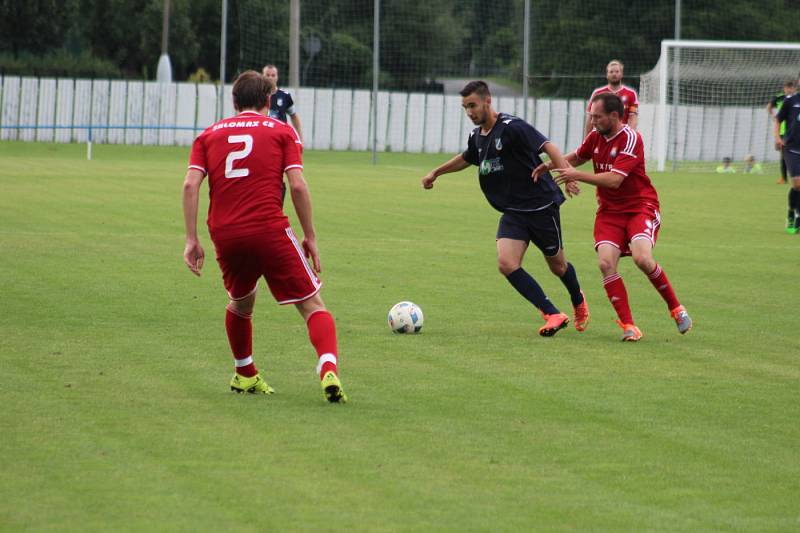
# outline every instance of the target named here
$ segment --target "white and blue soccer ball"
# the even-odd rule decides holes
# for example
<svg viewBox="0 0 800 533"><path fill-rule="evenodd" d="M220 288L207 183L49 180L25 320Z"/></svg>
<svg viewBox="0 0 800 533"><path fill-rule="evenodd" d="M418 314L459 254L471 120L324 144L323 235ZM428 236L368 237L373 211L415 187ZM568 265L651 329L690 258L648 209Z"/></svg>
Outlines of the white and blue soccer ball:
<svg viewBox="0 0 800 533"><path fill-rule="evenodd" d="M419 333L423 326L424 317L421 308L412 302L407 301L403 301L394 305L390 310L388 314L388 324L391 330L395 333L401 334L408 333L412 334Z"/></svg>

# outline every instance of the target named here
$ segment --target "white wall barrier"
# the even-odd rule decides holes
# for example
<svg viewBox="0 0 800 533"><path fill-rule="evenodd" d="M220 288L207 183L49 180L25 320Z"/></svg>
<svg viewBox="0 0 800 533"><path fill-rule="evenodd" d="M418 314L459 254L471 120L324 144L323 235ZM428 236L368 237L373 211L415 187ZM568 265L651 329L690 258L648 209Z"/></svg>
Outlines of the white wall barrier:
<svg viewBox="0 0 800 533"><path fill-rule="evenodd" d="M216 115L218 87L211 84L172 83L113 80L60 79L6 76L0 79L0 140L86 142L91 134L93 142L120 144L189 145L197 134L213 123ZM429 153L455 153L463 150L469 132L473 127L461 108L461 99L458 95L382 92L378 96L377 145L378 151ZM684 126L678 133L679 159L717 161L726 155L753 154L761 161L778 161L770 141L770 124L762 108L682 106L677 109L678 123ZM296 108L302 121L306 149L339 150L371 150L373 136L371 91L301 87L292 91ZM582 139L586 102L582 100L531 98L528 103L529 121L566 152L575 149ZM640 107L639 126L649 158L656 114L654 104ZM521 115L525 105L520 97L496 97L494 103L498 111ZM225 85L224 116L232 116L231 85Z"/></svg>

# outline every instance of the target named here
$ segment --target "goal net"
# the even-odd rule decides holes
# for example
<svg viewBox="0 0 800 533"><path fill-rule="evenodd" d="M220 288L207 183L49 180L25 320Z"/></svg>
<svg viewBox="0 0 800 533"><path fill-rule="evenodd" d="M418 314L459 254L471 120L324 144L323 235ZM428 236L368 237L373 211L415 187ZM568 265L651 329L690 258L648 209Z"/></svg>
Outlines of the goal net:
<svg viewBox="0 0 800 533"><path fill-rule="evenodd" d="M731 166L738 172L746 171L745 158L750 155L760 164L776 165L781 155L774 149L773 118L767 113L767 105L774 96L781 94L784 81L797 78L800 67L800 44L715 41L662 40L660 59L652 70L642 75L640 86L640 127L649 145L649 155L658 170L684 170L715 171L727 157L731 160Z"/></svg>

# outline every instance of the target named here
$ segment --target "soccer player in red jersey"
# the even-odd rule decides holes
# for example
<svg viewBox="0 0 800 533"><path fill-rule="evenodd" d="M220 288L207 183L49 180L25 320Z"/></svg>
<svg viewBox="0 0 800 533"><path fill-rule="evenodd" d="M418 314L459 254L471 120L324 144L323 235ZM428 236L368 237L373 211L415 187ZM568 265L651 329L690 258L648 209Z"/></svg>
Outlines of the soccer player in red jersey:
<svg viewBox="0 0 800 533"><path fill-rule="evenodd" d="M347 399L337 374L338 351L334 319L327 310L319 294L321 283L316 274L321 271L309 191L302 172L301 143L293 128L268 116L271 83L257 71L245 71L233 83L233 99L238 115L220 121L208 128L194 140L183 188L183 206L186 235L184 262L195 275L200 275L205 255L197 234L199 188L208 174L210 202L207 223L230 302L226 307L225 327L235 362L235 373L230 384L232 391L267 394L275 392L258 373L252 357L252 316L259 277L264 277L274 298L281 304L294 304L306 322L310 339L318 355L317 370L326 399L333 404ZM287 177L295 211L303 230L303 240L299 243L282 209L283 174Z"/></svg>
<svg viewBox="0 0 800 533"><path fill-rule="evenodd" d="M632 88L622 84L624 66L619 60L613 59L608 64L606 70L607 85L597 88L593 92L590 98L587 107L587 114L589 113L592 100L597 94L606 93L612 93L620 97L624 107L624 111L622 115L622 122L628 125L631 129L636 130L638 119L638 108L639 104L637 92ZM592 128L591 119L587 116L585 127L584 136L588 135Z"/></svg>
<svg viewBox="0 0 800 533"><path fill-rule="evenodd" d="M618 323L623 330L622 341L637 341L643 336L634 323L625 286L617 270L620 256L631 255L638 268L645 274L664 300L682 335L692 328L692 320L677 298L670 282L661 267L655 260L652 252L660 229L659 198L646 172L642 136L621 121L624 105L619 97L611 93L602 93L594 96L589 110L593 129L577 150L565 156L569 167L553 169L551 163L544 163L534 170L534 179L551 169L557 174L555 181L560 184L579 181L596 186L599 206L594 225L595 247L606 293L619 318ZM589 160L593 161L594 173L583 172L574 168Z"/></svg>

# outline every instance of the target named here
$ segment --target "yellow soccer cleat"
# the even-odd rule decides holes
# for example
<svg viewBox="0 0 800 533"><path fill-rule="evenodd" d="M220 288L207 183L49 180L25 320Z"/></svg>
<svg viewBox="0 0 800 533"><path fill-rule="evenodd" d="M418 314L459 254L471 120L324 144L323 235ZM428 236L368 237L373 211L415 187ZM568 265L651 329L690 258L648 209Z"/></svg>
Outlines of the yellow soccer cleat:
<svg viewBox="0 0 800 533"><path fill-rule="evenodd" d="M342 387L340 380L334 372L328 370L322 378L321 385L326 400L331 403L343 403L347 402L347 397Z"/></svg>
<svg viewBox="0 0 800 533"><path fill-rule="evenodd" d="M249 378L242 376L236 373L231 380L230 385L231 390L237 393L264 394L273 394L274 391L259 374Z"/></svg>

